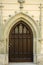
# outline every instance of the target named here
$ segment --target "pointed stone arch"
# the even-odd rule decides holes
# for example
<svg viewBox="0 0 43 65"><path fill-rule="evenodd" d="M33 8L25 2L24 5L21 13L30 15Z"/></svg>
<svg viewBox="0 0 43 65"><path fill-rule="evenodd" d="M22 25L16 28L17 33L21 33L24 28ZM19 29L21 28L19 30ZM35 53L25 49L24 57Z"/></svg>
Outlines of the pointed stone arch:
<svg viewBox="0 0 43 65"><path fill-rule="evenodd" d="M9 32L6 33L8 33L11 31L10 30L14 24L15 24L19 21L22 20L26 22L32 29L33 33L35 32L35 34L38 34L37 30L38 32L38 27L36 22L29 16L23 13L19 13L19 14L14 15L16 16L11 17L7 24L6 23L5 30L5 34L8 29ZM34 30L33 31L33 29L34 29ZM6 37L6 34L5 35Z"/></svg>
<svg viewBox="0 0 43 65"><path fill-rule="evenodd" d="M37 46L38 42L38 28L37 24L32 18L27 15L23 13L19 13L17 14L11 18L8 22L5 27L4 35L4 39L7 49L6 47L7 51L6 49L7 52L6 53L8 54L8 50L9 38L9 33L11 29L13 26L14 25L19 21L21 20L28 24L28 26L32 29L33 35L33 54L34 60L33 58L35 64L37 61L37 56L38 50ZM7 38L7 43L6 41ZM8 55L6 56L8 57Z"/></svg>

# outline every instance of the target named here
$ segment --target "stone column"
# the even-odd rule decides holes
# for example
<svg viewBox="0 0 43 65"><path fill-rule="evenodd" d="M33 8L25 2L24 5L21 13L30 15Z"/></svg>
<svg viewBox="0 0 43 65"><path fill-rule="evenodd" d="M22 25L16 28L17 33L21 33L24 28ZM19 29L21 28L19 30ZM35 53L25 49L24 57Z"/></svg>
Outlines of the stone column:
<svg viewBox="0 0 43 65"><path fill-rule="evenodd" d="M2 14L3 16L2 12L2 8L3 8L2 4L2 0L0 0L0 65L4 65L5 56L4 51L4 40L3 36L4 38L3 26L3 19Z"/></svg>
<svg viewBox="0 0 43 65"><path fill-rule="evenodd" d="M42 4L40 4L40 19L39 24L40 32L39 30L40 36L39 34L40 38L39 40L40 44L40 53L38 57L39 65L43 65L43 12L42 7L43 9Z"/></svg>

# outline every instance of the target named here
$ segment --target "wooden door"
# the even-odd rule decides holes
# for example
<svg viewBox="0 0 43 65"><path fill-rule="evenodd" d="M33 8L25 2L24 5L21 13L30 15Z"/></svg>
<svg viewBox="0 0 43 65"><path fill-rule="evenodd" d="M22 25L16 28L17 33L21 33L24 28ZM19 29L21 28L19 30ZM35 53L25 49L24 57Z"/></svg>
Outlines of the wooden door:
<svg viewBox="0 0 43 65"><path fill-rule="evenodd" d="M22 21L21 21L17 23L12 27L12 28L9 35L9 62L33 62L33 34L31 29L27 24Z"/></svg>

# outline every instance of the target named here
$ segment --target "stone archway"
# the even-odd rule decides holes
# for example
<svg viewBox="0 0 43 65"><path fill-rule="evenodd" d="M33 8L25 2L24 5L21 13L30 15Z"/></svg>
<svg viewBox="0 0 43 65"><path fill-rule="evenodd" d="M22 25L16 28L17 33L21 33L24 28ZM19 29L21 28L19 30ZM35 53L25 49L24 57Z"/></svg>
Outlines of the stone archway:
<svg viewBox="0 0 43 65"><path fill-rule="evenodd" d="M7 55L7 59L8 57L8 53L9 45L8 47L9 43L9 33L14 24L15 24L19 21L21 20L26 22L30 27L32 29L33 35L33 60L35 64L37 61L37 55L38 51L36 50L38 50L37 46L38 42L38 27L36 22L30 17L23 13L20 13L16 15L9 20L5 28L4 38L5 42L5 43L7 46L7 53L6 51ZM6 40L7 38L7 42L6 44ZM8 63L9 63L9 62L8 61Z"/></svg>

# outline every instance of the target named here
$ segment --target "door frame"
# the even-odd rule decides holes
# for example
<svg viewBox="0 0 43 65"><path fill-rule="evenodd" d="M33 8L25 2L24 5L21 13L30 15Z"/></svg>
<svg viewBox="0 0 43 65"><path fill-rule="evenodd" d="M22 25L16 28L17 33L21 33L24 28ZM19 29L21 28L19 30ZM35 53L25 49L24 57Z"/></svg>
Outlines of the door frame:
<svg viewBox="0 0 43 65"><path fill-rule="evenodd" d="M8 50L9 50L9 33L14 24L15 25L19 21L21 20L28 24L32 30L33 33L33 63L37 63L37 53L38 53L38 48L37 48L37 44L40 44L38 43L38 36L39 34L38 34L38 27L36 22L32 18L23 13L20 13L11 18L8 22L7 25L5 26L5 32L4 32L4 41L6 46L5 48L5 52L7 54L5 57L6 57L6 60L9 65L9 62L8 62ZM6 56L7 56L7 57Z"/></svg>

